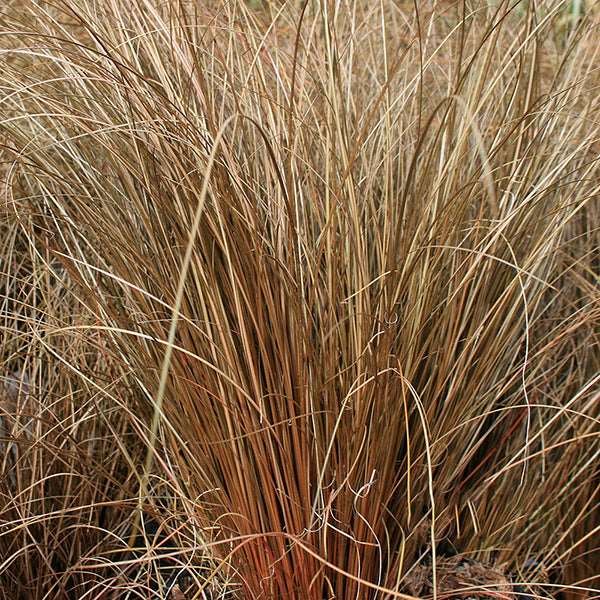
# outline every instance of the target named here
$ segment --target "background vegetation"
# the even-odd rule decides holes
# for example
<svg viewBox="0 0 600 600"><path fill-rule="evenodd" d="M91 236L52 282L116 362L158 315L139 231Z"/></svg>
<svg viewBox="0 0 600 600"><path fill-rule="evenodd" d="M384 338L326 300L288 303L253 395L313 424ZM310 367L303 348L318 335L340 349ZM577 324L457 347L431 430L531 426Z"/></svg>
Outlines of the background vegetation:
<svg viewBox="0 0 600 600"><path fill-rule="evenodd" d="M597 29L589 3L540 0L535 2L429 1L187 2L183 0L11 0L0 12L0 168L2 211L0 242L0 593L5 599L233 598L592 597L599 593L599 252L600 137Z"/></svg>

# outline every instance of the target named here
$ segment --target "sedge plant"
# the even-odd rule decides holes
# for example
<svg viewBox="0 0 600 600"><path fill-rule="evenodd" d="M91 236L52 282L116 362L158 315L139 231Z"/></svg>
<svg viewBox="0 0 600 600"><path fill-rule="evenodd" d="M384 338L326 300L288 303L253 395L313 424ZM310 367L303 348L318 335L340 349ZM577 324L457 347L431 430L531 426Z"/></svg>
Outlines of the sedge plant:
<svg viewBox="0 0 600 600"><path fill-rule="evenodd" d="M81 411L75 422L97 441L90 451L74 521L115 496L128 499L129 528L122 528L122 513L109 520L130 552L143 534L148 511L171 532L172 558L185 565L188 584L137 586L92 587L88 597L209 597L304 599L586 596L598 593L599 323L598 258L600 136L596 28L582 16L565 31L566 2L395 2L389 1L187 2L183 0L18 0L2 11L1 123L5 207L25 249L4 245L4 264L35 256L30 276L45 289L47 317L24 315L11 299L3 335L52 355L52 369L37 368L36 382L59 389L61 411ZM25 516L2 511L0 542L8 548L27 529ZM91 549L61 562L57 571L77 562L83 575L99 560ZM80 459L71 454L60 481L70 494ZM65 435L59 427L40 446L52 454ZM47 546L22 549L23 557L51 558ZM40 527L51 527L51 507L37 504ZM98 461L106 471L102 494L92 486ZM14 581L17 572L6 560L0 567L0 581ZM106 569L122 564L114 550L103 552ZM63 578L64 597L77 597L76 587ZM131 564L152 572L152 560L132 559ZM15 299L15 285L4 287L3 296Z"/></svg>

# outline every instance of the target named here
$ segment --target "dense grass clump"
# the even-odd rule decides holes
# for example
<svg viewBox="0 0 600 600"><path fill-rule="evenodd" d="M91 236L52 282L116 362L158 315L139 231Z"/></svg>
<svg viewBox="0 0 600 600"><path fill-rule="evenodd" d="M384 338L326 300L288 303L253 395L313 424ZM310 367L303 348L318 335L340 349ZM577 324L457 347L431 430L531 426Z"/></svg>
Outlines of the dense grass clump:
<svg viewBox="0 0 600 600"><path fill-rule="evenodd" d="M428 1L188 2L184 0L20 0L7 3L0 14L0 177L2 188L0 355L4 384L0 409L0 590L6 598L195 598L352 599L592 596L600 593L599 280L600 112L597 27L582 3L546 0L536 2Z"/></svg>

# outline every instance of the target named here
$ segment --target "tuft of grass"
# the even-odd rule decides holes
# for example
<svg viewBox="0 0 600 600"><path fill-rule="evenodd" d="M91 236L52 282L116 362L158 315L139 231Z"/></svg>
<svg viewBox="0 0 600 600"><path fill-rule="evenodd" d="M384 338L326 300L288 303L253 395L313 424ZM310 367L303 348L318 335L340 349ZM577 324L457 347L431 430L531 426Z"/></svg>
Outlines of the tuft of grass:
<svg viewBox="0 0 600 600"><path fill-rule="evenodd" d="M0 523L0 586L9 598L208 597L208 593L243 598L392 598L597 593L599 478L598 216L600 135L596 30L584 19L565 37L562 0L520 3L266 2L258 8L240 2L20 0L1 13L0 95L5 241L2 247L2 359L7 373L21 374L11 407L3 409L4 453ZM469 562L470 578L447 573Z"/></svg>
<svg viewBox="0 0 600 600"><path fill-rule="evenodd" d="M6 211L1 224L2 321L0 343L3 373L0 384L0 598L114 598L120 591L144 597L164 591L166 584L189 577L187 564L201 565L203 574L211 571L210 561L204 558L180 491L162 477L154 475L148 487L152 499L139 504L138 495L140 480L137 470L150 436L146 420L135 415L141 404L132 391L135 383L128 368L111 351L94 316L62 266L48 252L45 244L38 245L29 219L19 223ZM136 516L140 525L132 546L128 543Z"/></svg>

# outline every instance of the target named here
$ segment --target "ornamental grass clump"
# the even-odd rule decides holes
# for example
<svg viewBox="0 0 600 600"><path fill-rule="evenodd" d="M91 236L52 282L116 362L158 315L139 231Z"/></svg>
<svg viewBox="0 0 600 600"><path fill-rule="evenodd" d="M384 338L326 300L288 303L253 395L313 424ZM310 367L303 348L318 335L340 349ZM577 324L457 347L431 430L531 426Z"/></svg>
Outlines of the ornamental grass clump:
<svg viewBox="0 0 600 600"><path fill-rule="evenodd" d="M102 559L111 585L87 585L87 597L306 599L584 596L598 592L599 328L598 259L600 127L597 28L582 15L570 20L568 2L265 2L22 0L3 9L0 87L4 218L21 245L3 245L3 308L3 359L7 372L28 373L40 393L26 392L37 409L63 412L61 427L29 429L30 443L62 459L59 508L35 503L41 537L58 511L77 530L99 506L119 503L92 535L115 534L110 549L91 544L56 563L48 545L21 547L24 562L34 555L50 564L61 587L30 589L8 560L0 565L0 582L20 597L75 598ZM0 543L9 554L30 523L5 500L0 508ZM28 277L31 299L22 299L17 281ZM79 580L58 577L78 565ZM33 475L39 488L51 470ZM16 479L29 462L16 460ZM73 489L76 470L83 492Z"/></svg>

